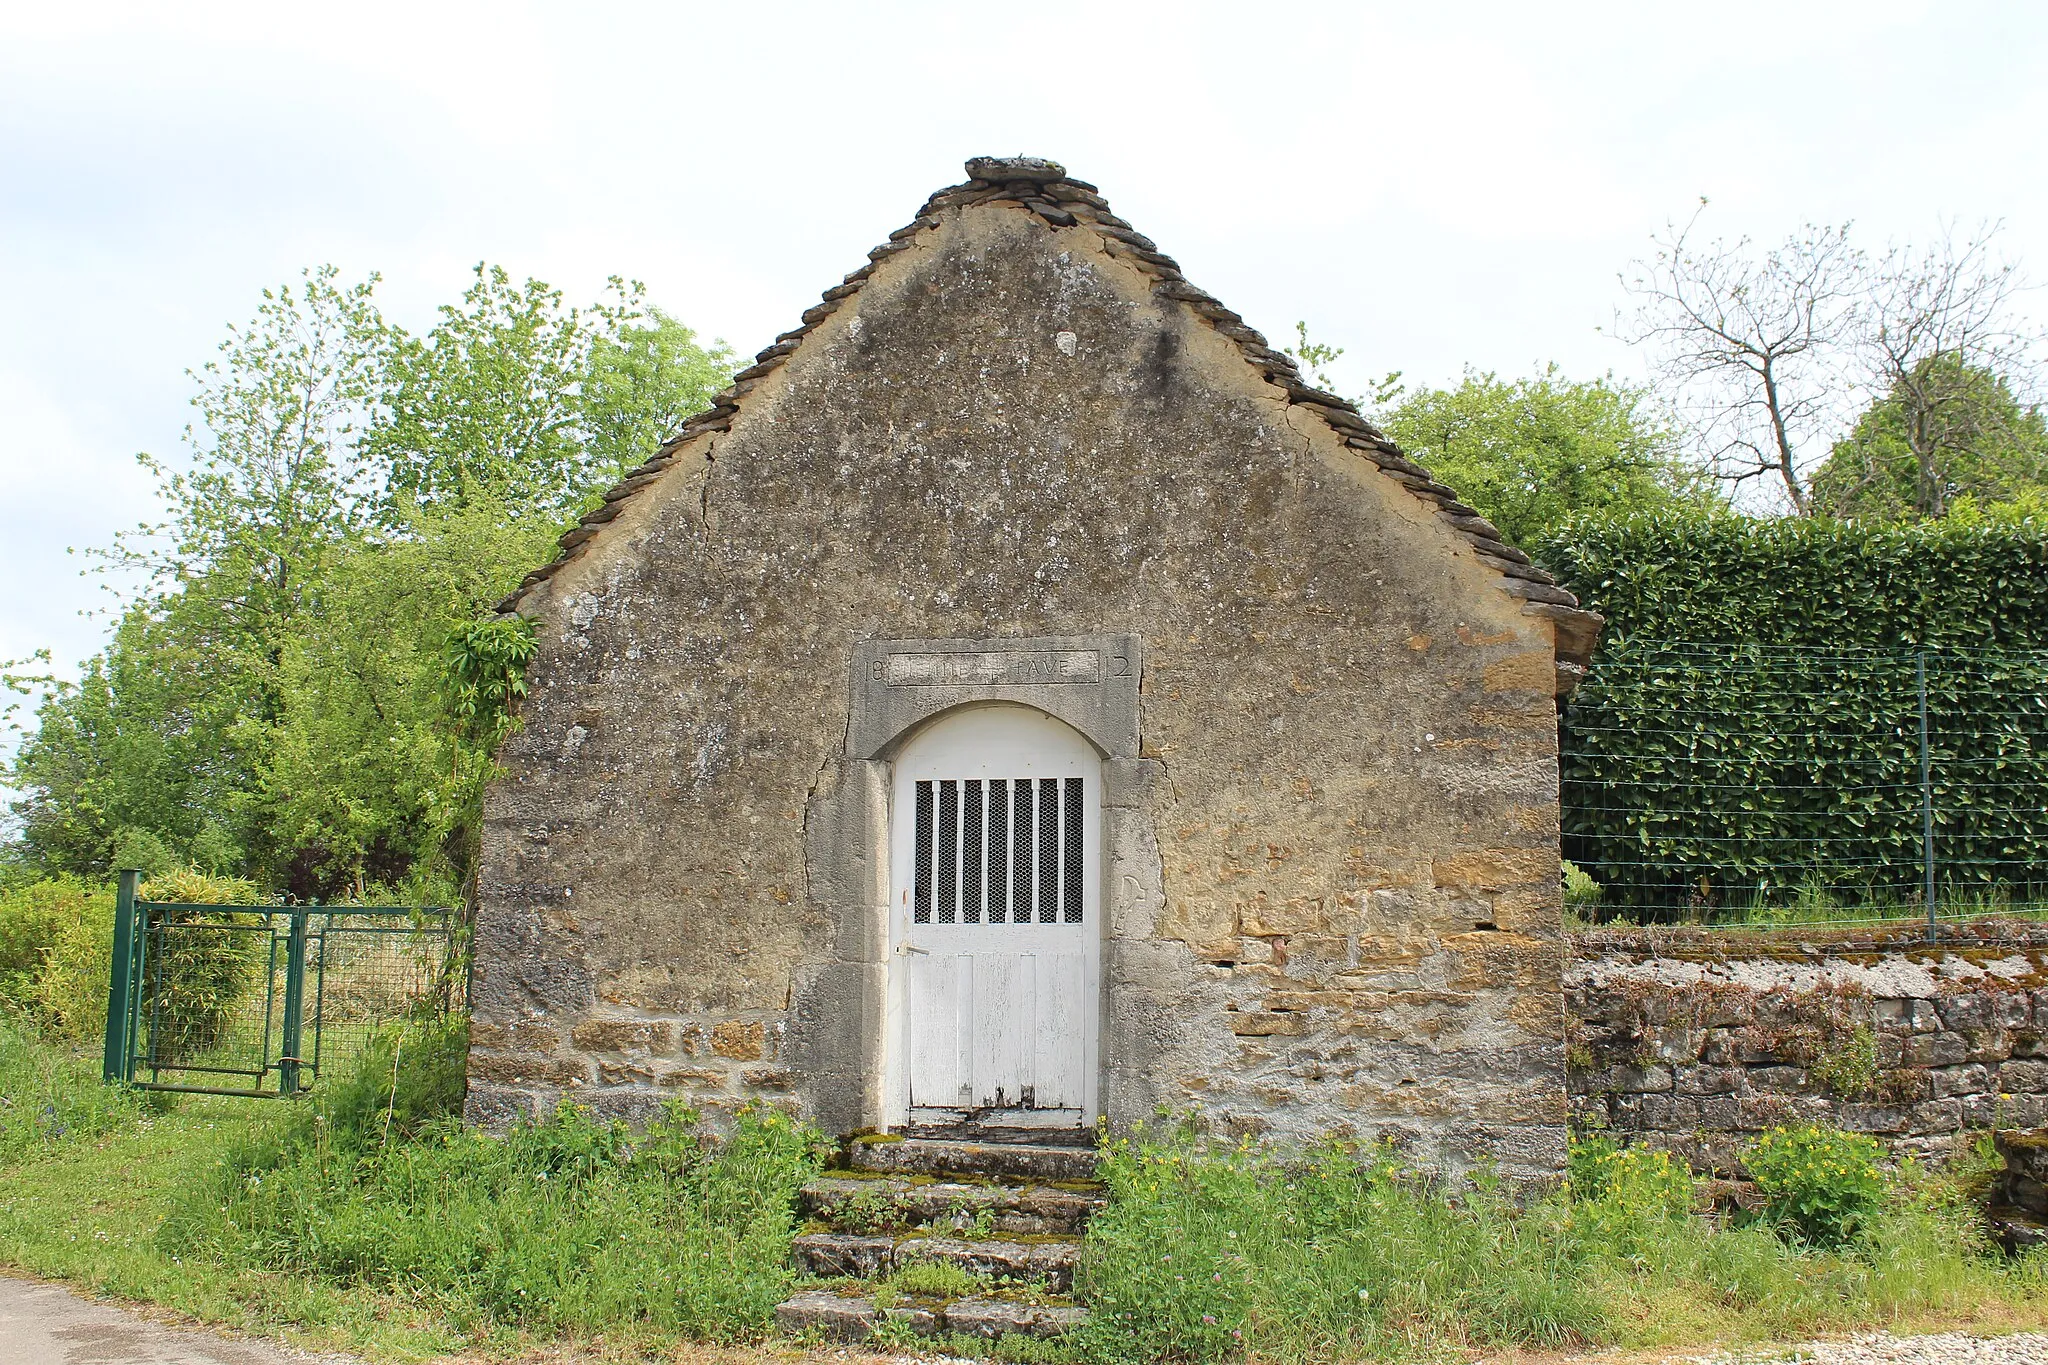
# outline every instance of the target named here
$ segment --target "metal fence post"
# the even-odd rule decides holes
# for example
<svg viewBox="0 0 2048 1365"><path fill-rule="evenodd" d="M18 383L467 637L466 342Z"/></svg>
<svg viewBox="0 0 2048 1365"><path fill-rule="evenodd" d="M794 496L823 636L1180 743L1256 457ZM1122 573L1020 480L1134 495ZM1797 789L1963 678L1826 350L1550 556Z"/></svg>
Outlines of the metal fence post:
<svg viewBox="0 0 2048 1365"><path fill-rule="evenodd" d="M291 908L287 953L285 992L282 1025L282 1041L279 1065L279 1094L285 1097L298 1093L303 1016L303 996L308 914L306 907L301 905Z"/></svg>
<svg viewBox="0 0 2048 1365"><path fill-rule="evenodd" d="M117 877L106 1030L103 1051L103 1081L108 1084L129 1081L133 1042L133 1009L134 991L133 968L136 902L140 873L134 870L120 870Z"/></svg>
<svg viewBox="0 0 2048 1365"><path fill-rule="evenodd" d="M1934 828L1930 751L1926 653L1922 651L1916 654L1916 666L1918 698L1919 751L1922 822L1923 898L1930 940L1938 937L1938 922L1935 895Z"/></svg>

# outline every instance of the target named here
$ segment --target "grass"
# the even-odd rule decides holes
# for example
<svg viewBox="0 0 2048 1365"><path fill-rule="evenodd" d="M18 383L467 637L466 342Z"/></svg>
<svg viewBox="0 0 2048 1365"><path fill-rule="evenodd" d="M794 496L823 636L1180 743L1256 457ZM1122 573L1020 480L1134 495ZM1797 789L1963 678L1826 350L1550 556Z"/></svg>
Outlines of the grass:
<svg viewBox="0 0 2048 1365"><path fill-rule="evenodd" d="M200 1319L377 1360L664 1357L735 1361L793 1350L768 1336L772 1305L797 1284L787 1262L794 1191L820 1158L814 1135L778 1114L751 1114L718 1142L681 1111L639 1136L570 1111L502 1139L457 1129L447 1115L460 1090L461 1030L387 1035L352 1076L329 1077L315 1105L187 1096L168 1109L98 1086L93 1058L59 1053L14 1027L0 1031L0 1080L14 1107L0 1110L0 1264ZM1295 1362L1446 1358L1463 1352L1775 1342L1869 1327L2004 1330L2048 1326L2048 1259L2004 1260L1984 1244L1963 1180L1908 1170L1844 1246L1823 1250L1760 1221L1742 1225L1691 1214L1692 1181L1665 1157L1582 1145L1568 1189L1530 1198L1482 1181L1446 1188L1404 1169L1388 1150L1327 1145L1288 1163L1173 1125L1109 1145L1104 1172L1115 1202L1089 1229L1078 1290L1096 1316L1086 1333L1054 1345L1003 1343L995 1353L1039 1365L1096 1365L1145 1360ZM906 1267L885 1291L909 1297L969 1291L971 1276L937 1265Z"/></svg>
<svg viewBox="0 0 2048 1365"><path fill-rule="evenodd" d="M715 1141L681 1111L639 1138L571 1111L502 1139L458 1128L446 1111L461 1096L461 1030L409 1034L409 1061L391 1035L313 1105L188 1096L161 1114L132 1099L96 1134L77 1128L27 1149L0 1177L0 1264L312 1348L347 1349L377 1360L422 1361L458 1351L508 1359L550 1343L572 1342L630 1355L700 1341L759 1341L795 1277L787 1265L794 1189L817 1167L815 1135L778 1113L743 1115L729 1140ZM85 1094L109 1095L85 1064L17 1031L0 1036L0 1075L43 1074L76 1105Z"/></svg>
<svg viewBox="0 0 2048 1365"><path fill-rule="evenodd" d="M1831 880L1817 868L1795 884L1773 890L1728 890L1725 901L1688 908L1634 905L1617 899L1585 872L1568 861L1563 864L1563 897L1567 932L1613 928L1687 925L1735 929L1874 926L1926 921L1926 912L1916 889L1861 889ZM2040 886L2014 887L2002 884L1996 887L1943 886L1935 898L1936 920L1949 924L1991 918L2029 920L2048 918L2048 889Z"/></svg>
<svg viewBox="0 0 2048 1365"><path fill-rule="evenodd" d="M146 1302L192 1318L285 1339L311 1349L351 1349L381 1360L421 1361L473 1344L450 1315L406 1296L361 1292L302 1274L249 1272L245 1267L166 1253L158 1240L165 1220L192 1191L217 1177L223 1150L262 1139L281 1119L279 1104L193 1095L160 1112L99 1084L95 1067L14 1030L0 1031L0 1079L31 1073L60 1095L59 1107L98 1114L96 1124L76 1126L60 1139L10 1151L0 1183L0 1263L40 1277L66 1281L92 1293ZM518 1343L507 1333L493 1345L511 1349Z"/></svg>
<svg viewBox="0 0 2048 1365"><path fill-rule="evenodd" d="M1985 1243L1973 1207L1950 1180L1910 1170L1852 1244L1824 1251L1761 1221L1739 1226L1690 1213L1691 1180L1662 1154L1622 1157L1612 1179L1584 1179L1542 1198L1520 1199L1487 1181L1448 1190L1402 1168L1387 1150L1327 1145L1286 1166L1178 1128L1112 1144L1103 1168L1114 1202L1091 1226L1078 1290L1096 1314L1077 1351L1097 1361L1248 1359L1279 1362L1436 1357L1463 1351L1778 1341L1855 1328L1965 1326L2001 1330L2048 1325L2048 1257L2007 1261Z"/></svg>
<svg viewBox="0 0 2048 1365"><path fill-rule="evenodd" d="M824 1152L815 1132L774 1110L743 1111L723 1138L713 1138L693 1114L676 1106L638 1135L567 1105L546 1123L521 1126L501 1138L462 1127L457 1120L466 1034L444 1025L411 1034L413 1063L403 1066L399 1034L370 1049L354 1077L258 1140L232 1148L211 1181L188 1186L159 1234L160 1250L258 1274L287 1273L382 1295L404 1294L434 1305L469 1335L626 1333L661 1342L759 1340L795 1279L788 1265L796 1189L818 1169Z"/></svg>
<svg viewBox="0 0 2048 1365"><path fill-rule="evenodd" d="M104 1086L77 1059L63 1049L43 1043L22 1016L0 1009L0 1166L64 1148L80 1139L90 1139L130 1124L149 1107L137 1094Z"/></svg>

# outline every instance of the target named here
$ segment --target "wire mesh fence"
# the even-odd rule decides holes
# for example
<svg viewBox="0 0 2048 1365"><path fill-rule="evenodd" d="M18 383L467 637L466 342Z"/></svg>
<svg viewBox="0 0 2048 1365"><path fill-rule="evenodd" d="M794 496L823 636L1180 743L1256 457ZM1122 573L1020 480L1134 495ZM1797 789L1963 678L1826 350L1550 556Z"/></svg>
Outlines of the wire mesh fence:
<svg viewBox="0 0 2048 1365"><path fill-rule="evenodd" d="M1840 922L2048 911L2048 652L2021 650L1841 652L1620 640L1608 644L1566 712L1561 745L1562 811L1568 902L1584 919L1746 924Z"/></svg>
<svg viewBox="0 0 2048 1365"><path fill-rule="evenodd" d="M444 1017L465 1007L466 967L459 916L449 909L416 907L238 906L146 902L135 898L133 879L124 874L118 902L105 1057L106 1078L157 1089L287 1097L309 1088L322 1072L351 1061L383 1027L400 1022Z"/></svg>

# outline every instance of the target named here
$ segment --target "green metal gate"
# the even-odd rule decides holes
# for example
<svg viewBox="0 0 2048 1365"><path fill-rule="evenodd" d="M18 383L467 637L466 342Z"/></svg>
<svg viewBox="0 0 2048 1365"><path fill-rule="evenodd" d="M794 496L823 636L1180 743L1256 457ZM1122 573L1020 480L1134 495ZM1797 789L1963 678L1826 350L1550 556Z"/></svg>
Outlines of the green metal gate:
<svg viewBox="0 0 2048 1365"><path fill-rule="evenodd" d="M309 1089L323 1066L345 1061L387 1023L441 1017L463 1007L467 976L458 913L441 907L231 906L143 901L138 894L139 873L119 873L103 1078L148 1089L261 1097L289 1097Z"/></svg>

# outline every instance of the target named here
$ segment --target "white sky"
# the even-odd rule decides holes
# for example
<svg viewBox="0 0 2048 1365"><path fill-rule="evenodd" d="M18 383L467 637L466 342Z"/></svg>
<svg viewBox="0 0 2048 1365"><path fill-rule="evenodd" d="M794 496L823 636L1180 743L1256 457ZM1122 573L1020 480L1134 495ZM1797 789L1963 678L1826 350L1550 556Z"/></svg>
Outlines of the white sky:
<svg viewBox="0 0 2048 1365"><path fill-rule="evenodd" d="M134 452L176 453L194 367L268 286L315 262L383 273L386 314L419 328L483 257L590 297L611 272L645 279L657 304L749 353L783 329L977 153L1055 157L1277 342L1302 318L1319 338L1346 346L1341 388L1398 367L1416 382L1452 381L1465 363L1515 374L1554 358L1571 374L1641 374L1640 357L1597 333L1619 301L1616 276L1662 224L1710 195L1715 230L1777 238L1807 221L1856 220L1865 245L1931 234L1941 219L2005 219L2007 250L2048 274L2048 5L2012 3L1423 4L1084 3L640 4L134 4L0 0L0 584L0 660L48 645L67 666L98 647L106 622L78 615L101 597L65 547L98 545L151 510Z"/></svg>

